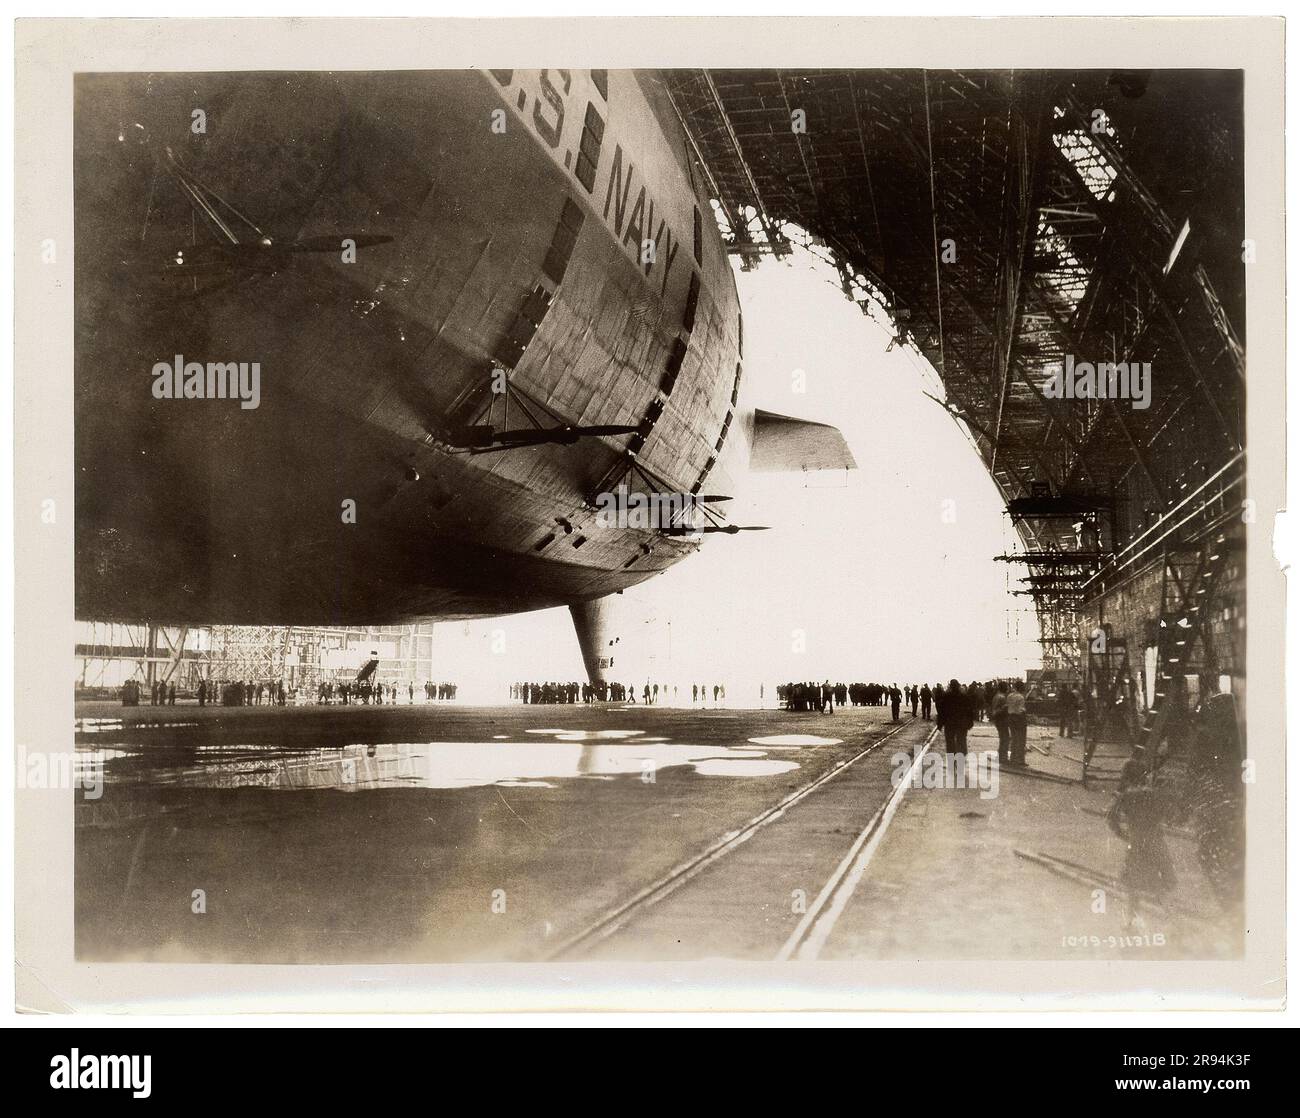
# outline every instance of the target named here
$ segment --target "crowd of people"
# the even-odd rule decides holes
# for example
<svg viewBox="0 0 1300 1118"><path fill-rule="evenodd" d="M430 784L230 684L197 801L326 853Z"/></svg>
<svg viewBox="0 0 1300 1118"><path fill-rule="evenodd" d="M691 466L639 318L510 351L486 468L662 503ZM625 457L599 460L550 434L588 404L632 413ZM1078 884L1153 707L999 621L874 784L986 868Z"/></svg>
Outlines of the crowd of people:
<svg viewBox="0 0 1300 1118"><path fill-rule="evenodd" d="M950 753L966 753L968 731L978 722L988 720L997 729L1001 762L1024 765L1027 724L1025 686L1022 681L973 681L965 685L954 679L946 685L821 682L788 682L775 688L779 706L791 711L830 713L841 707L887 707L896 722L905 710L928 721L932 715ZM647 682L640 686L611 682L520 682L509 685L510 700L530 705L620 702L650 706L662 703L678 705L678 686ZM414 681L326 681L318 683L314 700L319 704L391 705L416 703L417 687ZM205 680L196 686L199 706L218 701L227 706L283 705L300 698L280 680ZM1071 736L1081 707L1079 697L1067 686L1058 698L1060 736ZM723 684L692 683L689 691L692 706L725 704L727 690ZM424 702L453 701L458 696L456 683L424 681ZM175 705L177 695L175 682L153 682L149 691L149 705ZM129 680L122 686L123 705L137 705L144 699L141 681Z"/></svg>
<svg viewBox="0 0 1300 1118"><path fill-rule="evenodd" d="M776 688L780 706L793 711L815 711L819 713L833 713L836 708L850 705L855 707L882 706L891 707L893 720L898 721L902 705L909 705L914 717L920 704L924 701L928 719L930 688L912 685L900 689L897 684L889 685L874 683L832 683L828 680L819 684L815 682L789 682Z"/></svg>
<svg viewBox="0 0 1300 1118"><path fill-rule="evenodd" d="M150 685L150 694L149 705L175 705L176 697L175 682L153 681ZM126 681L122 686L120 695L123 706L139 706L143 697L143 687L141 681L134 679Z"/></svg>
<svg viewBox="0 0 1300 1118"><path fill-rule="evenodd" d="M816 711L820 713L832 711L836 705L843 706L851 688L841 683L832 684L828 681L821 684L809 682L790 682L777 686L776 691L779 704L786 709L793 711ZM855 684L852 688L862 686Z"/></svg>
<svg viewBox="0 0 1300 1118"><path fill-rule="evenodd" d="M413 680L387 682L381 681L368 681L356 682L322 681L317 688L317 703L327 705L333 704L396 705L404 701L408 706L416 702L416 686ZM425 702L449 701L456 699L457 685L449 682L435 683L426 680L422 686Z"/></svg>
<svg viewBox="0 0 1300 1118"><path fill-rule="evenodd" d="M943 683L899 686L873 683L790 682L777 687L779 703L788 710L833 713L837 706L883 706L890 709L892 721L898 721L904 708L928 722L933 711L936 728L943 731L947 753L967 753L967 732L978 722L989 721L998 730L1000 762L1024 766L1027 732L1025 684L1021 681L972 681L966 685L953 678L945 687ZM1061 701L1061 734L1068 737L1078 709L1078 700L1068 688Z"/></svg>
<svg viewBox="0 0 1300 1118"><path fill-rule="evenodd" d="M571 704L615 700L620 698L621 685L602 683L595 685L589 683L545 681L541 682L521 682L510 685L510 696L512 700L532 705Z"/></svg>
<svg viewBox="0 0 1300 1118"><path fill-rule="evenodd" d="M199 680L193 693L200 707L213 703L229 706L285 705L289 702L298 702L305 693L295 688L287 688L283 680L217 680ZM316 687L315 697L317 704L415 704L417 691L414 681L360 681L321 681ZM422 687L425 702L456 700L458 684L426 681ZM176 683L155 681L149 687L149 705L175 705L177 697ZM119 692L124 706L140 706L144 693L142 681L131 679L123 683Z"/></svg>
<svg viewBox="0 0 1300 1118"><path fill-rule="evenodd" d="M1026 762L1027 718L1025 688L1023 681L974 681L965 685L952 678L946 687L937 683L932 692L935 704L935 726L944 732L946 752L967 754L967 734L972 726L986 719L993 724L998 734L1000 763L1023 766Z"/></svg>
<svg viewBox="0 0 1300 1118"><path fill-rule="evenodd" d="M638 690L637 685L603 681L592 684L573 682L531 682L525 681L509 685L510 700L530 705L617 702L650 706L662 704L678 705L680 692L677 684L645 682ZM720 705L726 701L726 686L721 684L692 683L690 689L691 705Z"/></svg>
<svg viewBox="0 0 1300 1118"><path fill-rule="evenodd" d="M222 705L229 706L273 705L284 706L291 693L286 690L283 680L265 681L240 680L236 681L206 681L200 680L196 690L200 707L219 698Z"/></svg>

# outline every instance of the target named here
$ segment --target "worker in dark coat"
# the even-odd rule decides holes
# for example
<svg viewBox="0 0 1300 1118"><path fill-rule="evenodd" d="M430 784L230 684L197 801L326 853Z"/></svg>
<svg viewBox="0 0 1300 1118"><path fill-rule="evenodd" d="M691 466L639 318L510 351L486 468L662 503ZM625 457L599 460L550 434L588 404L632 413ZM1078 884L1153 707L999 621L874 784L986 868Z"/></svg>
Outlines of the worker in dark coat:
<svg viewBox="0 0 1300 1118"><path fill-rule="evenodd" d="M1067 685L1062 691L1058 701L1059 717L1059 725L1058 736L1068 738L1072 736L1079 703L1074 691Z"/></svg>
<svg viewBox="0 0 1300 1118"><path fill-rule="evenodd" d="M1110 830L1127 843L1127 855L1120 879L1128 891L1125 904L1129 926L1140 924L1139 904L1147 898L1162 899L1172 890L1177 881L1172 859L1164 839L1163 826L1166 822L1180 822L1181 816L1176 801L1166 788L1152 782L1143 761L1132 757L1122 768L1115 800L1107 817Z"/></svg>
<svg viewBox="0 0 1300 1118"><path fill-rule="evenodd" d="M945 747L947 752L965 754L967 750L967 734L974 721L969 698L956 679L952 679L942 697L938 725L943 729L945 736Z"/></svg>
<svg viewBox="0 0 1300 1118"><path fill-rule="evenodd" d="M1023 681L1015 680L1007 696L1007 723L1010 740L1010 764L1017 766L1026 765L1027 719L1025 688Z"/></svg>
<svg viewBox="0 0 1300 1118"><path fill-rule="evenodd" d="M1002 681L998 685L990 705L991 719L997 731L999 740L998 753L1000 764L1007 764L1011 758L1011 737L1009 725L1007 704L1008 688L1006 682Z"/></svg>

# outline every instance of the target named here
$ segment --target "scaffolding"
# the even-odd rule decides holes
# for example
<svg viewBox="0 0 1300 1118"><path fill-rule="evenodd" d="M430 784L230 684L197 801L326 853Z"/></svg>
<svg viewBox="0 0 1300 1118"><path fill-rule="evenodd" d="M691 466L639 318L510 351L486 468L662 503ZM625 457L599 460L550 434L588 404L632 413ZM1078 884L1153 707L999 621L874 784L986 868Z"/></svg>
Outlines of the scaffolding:
<svg viewBox="0 0 1300 1118"><path fill-rule="evenodd" d="M137 680L147 691L154 682L174 684L179 692L195 691L200 681L215 683L241 680L256 683L282 682L289 690L315 690L321 683L350 681L372 659L378 662L373 678L382 683L422 686L426 682L446 681L447 665L439 665L435 655L435 622L419 621L406 624L364 627L346 626L254 626L224 625L200 627L161 626L149 623L83 622L76 649L78 690L86 693L115 692L127 680Z"/></svg>
<svg viewBox="0 0 1300 1118"><path fill-rule="evenodd" d="M1238 461L1244 442L1243 122L1241 74L1224 71L674 70L663 77L732 248L752 267L764 256L753 244L778 244L796 227L823 245L864 313L886 313L899 343L923 354L943 384L941 405L963 422L1014 518L1030 579L1019 593L1033 599L1040 624L1045 668L1084 671L1079 613L1129 569L1130 546L1155 524L1170 523L1184 496ZM1080 399L1059 391L1068 370L1099 366L1149 374L1149 407L1097 393ZM1184 543L1191 528L1173 524L1170 545Z"/></svg>
<svg viewBox="0 0 1300 1118"><path fill-rule="evenodd" d="M202 627L166 626L147 623L92 622L79 624L75 649L77 690L84 692L115 692L128 680L139 682L146 691L155 683L173 685L182 690L190 689L207 676L211 655L210 629Z"/></svg>
<svg viewBox="0 0 1300 1118"><path fill-rule="evenodd" d="M435 625L431 620L406 624L362 627L322 626L267 627L223 626L215 627L212 667L216 679L284 682L287 688L315 690L321 683L351 681L369 661L378 661L373 679L390 685L397 683L418 685L438 679L434 651Z"/></svg>

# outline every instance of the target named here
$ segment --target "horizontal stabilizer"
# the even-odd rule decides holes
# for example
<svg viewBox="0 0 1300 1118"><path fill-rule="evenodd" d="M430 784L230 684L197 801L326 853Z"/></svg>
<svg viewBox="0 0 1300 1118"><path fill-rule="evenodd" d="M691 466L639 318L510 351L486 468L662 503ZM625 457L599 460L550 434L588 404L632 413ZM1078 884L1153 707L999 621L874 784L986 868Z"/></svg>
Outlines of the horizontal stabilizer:
<svg viewBox="0 0 1300 1118"><path fill-rule="evenodd" d="M750 468L756 471L776 471L856 469L857 464L841 432L834 426L758 410L755 414L753 443L751 451Z"/></svg>

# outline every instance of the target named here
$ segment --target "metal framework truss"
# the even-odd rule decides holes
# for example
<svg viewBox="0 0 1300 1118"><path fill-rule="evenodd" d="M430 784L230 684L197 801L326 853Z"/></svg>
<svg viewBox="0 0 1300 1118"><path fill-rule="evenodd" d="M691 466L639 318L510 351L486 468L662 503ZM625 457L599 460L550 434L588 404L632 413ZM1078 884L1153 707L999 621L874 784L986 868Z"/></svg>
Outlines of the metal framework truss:
<svg viewBox="0 0 1300 1118"><path fill-rule="evenodd" d="M1091 594L1106 586L1106 573L1135 539L1184 517L1189 490L1205 493L1195 521L1174 528L1179 539L1221 512L1221 498L1204 491L1208 479L1241 477L1244 433L1244 266L1241 74L1228 71L931 71L919 70L681 71L663 74L725 235L748 266L805 230L833 252L850 296L884 307L900 341L921 351L943 380L947 408L962 420L1006 501L1028 553L1030 586L1043 626L1045 667L1078 665L1078 652L1063 654L1080 587L1032 580L1067 566ZM1100 365L1104 388L1127 387L1127 396L1073 396L1071 375ZM1138 380L1149 369L1145 400Z"/></svg>
<svg viewBox="0 0 1300 1118"><path fill-rule="evenodd" d="M76 649L79 687L85 690L114 690L129 678L139 681L146 689L153 683L173 684L180 690L193 690L201 680L211 683L241 680L256 683L284 682L287 687L314 688L324 681L354 678L356 667L338 667L328 656L329 651L368 646L379 647L377 677L384 683L438 681L434 644L434 622L417 623L373 627L313 626L237 626L183 627L120 623L85 623Z"/></svg>

